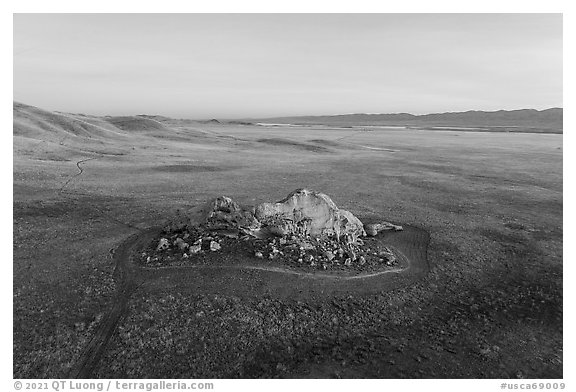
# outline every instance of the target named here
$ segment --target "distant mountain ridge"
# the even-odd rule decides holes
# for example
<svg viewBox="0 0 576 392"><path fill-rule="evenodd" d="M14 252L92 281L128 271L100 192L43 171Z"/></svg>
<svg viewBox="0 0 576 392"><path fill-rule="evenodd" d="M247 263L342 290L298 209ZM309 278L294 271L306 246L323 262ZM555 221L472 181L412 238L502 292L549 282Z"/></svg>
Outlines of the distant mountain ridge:
<svg viewBox="0 0 576 392"><path fill-rule="evenodd" d="M339 127L368 126L397 126L427 129L457 129L478 131L503 132L563 133L563 108L552 108L543 110L527 109L512 110L451 112L416 115L408 113L370 114L359 113L353 114L314 116L300 116L234 120L198 120L174 119L158 115L113 116L98 116L48 111L18 102L13 102L14 114L14 135L33 135L51 138L72 137L91 137L101 133L104 137L119 136L127 137L129 133L164 131L167 124L178 124L183 123L199 125L229 125L248 126L257 123L308 125L323 125Z"/></svg>
<svg viewBox="0 0 576 392"><path fill-rule="evenodd" d="M251 119L252 122L275 123L281 124L285 123L307 125L340 125L344 126L361 125L390 125L423 127L428 126L440 127L444 126L473 127L510 127L539 128L550 131L563 131L563 108L551 108L546 110L524 109L514 110L480 111L474 110L462 112L452 112L417 115L406 113L376 114L366 114L362 113L337 115L280 117L261 119Z"/></svg>

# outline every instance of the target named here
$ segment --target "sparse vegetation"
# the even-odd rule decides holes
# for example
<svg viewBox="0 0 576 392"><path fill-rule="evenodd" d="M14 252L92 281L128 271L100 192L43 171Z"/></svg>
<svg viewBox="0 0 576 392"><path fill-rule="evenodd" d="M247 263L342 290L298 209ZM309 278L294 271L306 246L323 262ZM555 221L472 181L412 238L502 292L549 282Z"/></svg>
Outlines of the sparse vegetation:
<svg viewBox="0 0 576 392"><path fill-rule="evenodd" d="M431 234L428 256L431 271L405 280L391 278L369 293L353 290L322 296L310 286L297 296L273 288L282 277L271 274L206 271L201 273L145 272L128 302L127 311L92 374L96 377L206 378L211 377L337 377L562 378L562 135L546 134L494 133L377 129L367 133L351 129L270 127L157 118L160 123L135 133L128 128L124 117L120 129L106 118L53 114L15 103L14 114L14 378L62 378L69 375L115 298L117 283L111 251L139 229L161 225L177 208L186 209L222 194L231 194L240 204L253 205L282 197L289 190L305 187L323 191L361 219L385 220L422 228ZM83 172L78 176L77 161L95 158L82 164Z"/></svg>

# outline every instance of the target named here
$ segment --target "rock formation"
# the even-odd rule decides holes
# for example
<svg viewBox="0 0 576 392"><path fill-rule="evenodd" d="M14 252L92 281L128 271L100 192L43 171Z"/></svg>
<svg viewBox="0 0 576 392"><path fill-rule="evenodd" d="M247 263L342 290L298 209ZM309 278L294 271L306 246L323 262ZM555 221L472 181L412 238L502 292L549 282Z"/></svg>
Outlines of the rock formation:
<svg viewBox="0 0 576 392"><path fill-rule="evenodd" d="M232 231L237 230L245 232L246 231L250 232L259 229L261 225L256 219L251 211L242 209L239 205L230 198L225 196L222 196L210 201L204 210L204 215L202 219L202 225L209 230L217 230Z"/></svg>
<svg viewBox="0 0 576 392"><path fill-rule="evenodd" d="M255 237L262 238L273 236L282 237L288 236L305 237L334 237L338 239L343 238L349 243L355 243L359 237L370 235L377 235L380 230L401 230L402 228L386 222L367 225L365 230L363 223L349 211L339 209L329 196L322 193L303 189L297 189L289 194L286 198L275 203L263 203L252 209L244 209L229 197L221 196L214 199L201 208L188 211L185 215L180 214L175 220L167 225L165 230L169 232L181 229L183 225L198 225L208 231L217 231L236 235L247 234Z"/></svg>

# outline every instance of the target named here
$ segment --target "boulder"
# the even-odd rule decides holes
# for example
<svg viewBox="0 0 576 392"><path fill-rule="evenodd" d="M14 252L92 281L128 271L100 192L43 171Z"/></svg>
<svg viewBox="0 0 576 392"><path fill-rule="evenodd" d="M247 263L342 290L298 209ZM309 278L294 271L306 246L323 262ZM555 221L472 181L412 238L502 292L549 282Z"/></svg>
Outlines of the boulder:
<svg viewBox="0 0 576 392"><path fill-rule="evenodd" d="M196 254L201 252L202 251L202 247L201 244L196 244L191 246L190 245L189 250L190 254Z"/></svg>
<svg viewBox="0 0 576 392"><path fill-rule="evenodd" d="M360 236L365 234L362 222L348 211L339 209L333 201L325 194L304 189L298 189L291 193L284 199L275 203L262 203L255 208L255 218L264 226L269 227L271 232L286 235L292 234L296 235L325 236L330 236L334 235L338 237L346 235L353 241Z"/></svg>
<svg viewBox="0 0 576 392"><path fill-rule="evenodd" d="M156 249L158 251L163 251L169 248L169 241L165 238L161 238Z"/></svg>
<svg viewBox="0 0 576 392"><path fill-rule="evenodd" d="M380 223L376 223L366 224L365 228L367 235L372 236L376 236L379 232L389 230L399 231L404 230L402 226L395 225L391 223L387 222L382 222Z"/></svg>
<svg viewBox="0 0 576 392"><path fill-rule="evenodd" d="M203 205L199 205L186 210L177 210L175 216L171 218L163 228L165 233L178 233L195 226L201 226L205 229L212 231L221 231L226 235L233 237L237 237L237 233L245 229L249 231L258 229L260 227L259 223L254 217L252 212L243 209L234 201L230 198L225 196L220 196Z"/></svg>
<svg viewBox="0 0 576 392"><path fill-rule="evenodd" d="M221 245L217 242L215 241L211 241L210 244L210 250L213 251L217 251L221 249Z"/></svg>
<svg viewBox="0 0 576 392"><path fill-rule="evenodd" d="M202 220L202 225L207 229L212 231L216 230L231 231L237 230L242 231L250 231L260 229L260 224L255 218L252 212L247 210L242 209L239 205L230 198L225 196L220 196L208 203L204 210L204 216Z"/></svg>

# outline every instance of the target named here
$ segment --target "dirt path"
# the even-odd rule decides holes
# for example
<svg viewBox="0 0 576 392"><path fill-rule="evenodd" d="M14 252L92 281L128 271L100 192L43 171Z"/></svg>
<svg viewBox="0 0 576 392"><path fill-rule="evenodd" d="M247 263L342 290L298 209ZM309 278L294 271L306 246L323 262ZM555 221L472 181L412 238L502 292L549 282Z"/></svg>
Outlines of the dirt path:
<svg viewBox="0 0 576 392"><path fill-rule="evenodd" d="M127 238L116 250L113 257L116 264L114 275L117 285L115 299L92 338L69 374L69 378L91 378L95 371L110 339L113 335L119 322L126 313L128 301L135 290L140 286L144 290L151 291L169 286L176 290L207 294L212 293L246 296L269 294L283 298L304 298L312 300L345 293L362 294L391 290L409 284L422 277L428 270L426 252L430 236L423 230L408 226L401 232L384 233L380 237L383 242L395 248L395 254L401 258L402 268L350 276L302 272L271 266L252 264L203 265L165 268L141 268L132 263L132 256L148 245L160 232L160 228L151 228L143 230Z"/></svg>
<svg viewBox="0 0 576 392"><path fill-rule="evenodd" d="M68 179L62 186L59 191L61 193L63 192L65 187L73 180L84 172L83 167L82 169L81 164L88 161L98 159L102 157L92 157L90 158L84 159L77 162L76 161L76 165L78 169L78 173L77 173L69 178Z"/></svg>
<svg viewBox="0 0 576 392"><path fill-rule="evenodd" d="M133 292L138 285L134 271L135 267L130 262L130 256L137 249L143 247L148 244L157 233L159 229L153 228L144 230L129 237L115 250L113 258L116 265L114 272L114 276L117 286L117 291L113 302L110 308L104 316L94 335L76 363L72 368L69 374L69 378L90 378L98 364L103 353L120 320L126 312L127 304L130 297Z"/></svg>

